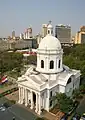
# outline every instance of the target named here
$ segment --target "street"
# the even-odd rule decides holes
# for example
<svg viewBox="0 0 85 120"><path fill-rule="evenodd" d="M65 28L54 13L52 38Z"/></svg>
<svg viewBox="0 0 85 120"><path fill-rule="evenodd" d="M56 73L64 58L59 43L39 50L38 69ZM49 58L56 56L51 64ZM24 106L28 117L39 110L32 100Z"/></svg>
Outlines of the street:
<svg viewBox="0 0 85 120"><path fill-rule="evenodd" d="M34 119L38 116L36 116L32 113L26 109L20 106L20 105L15 104L5 109L5 111L1 111L0 109L0 120L13 120L13 117L15 117L15 120L36 120ZM4 100L1 99L0 102L0 107L4 102L5 101L6 103L7 99L6 101L4 97Z"/></svg>
<svg viewBox="0 0 85 120"><path fill-rule="evenodd" d="M84 97L80 104L76 110L76 112L82 115L84 112L85 114L85 95Z"/></svg>

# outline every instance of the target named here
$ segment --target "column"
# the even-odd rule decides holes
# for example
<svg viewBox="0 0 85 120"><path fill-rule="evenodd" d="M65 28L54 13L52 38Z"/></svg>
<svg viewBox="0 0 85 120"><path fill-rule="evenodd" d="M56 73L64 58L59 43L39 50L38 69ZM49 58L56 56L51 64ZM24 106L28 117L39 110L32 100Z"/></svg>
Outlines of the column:
<svg viewBox="0 0 85 120"><path fill-rule="evenodd" d="M39 109L38 113L40 116L41 112L41 97L39 93Z"/></svg>
<svg viewBox="0 0 85 120"><path fill-rule="evenodd" d="M47 93L47 103L46 101L47 106L47 110L49 113L49 99L50 93L48 88Z"/></svg>
<svg viewBox="0 0 85 120"><path fill-rule="evenodd" d="M28 96L27 102L29 105L29 90L27 90L27 96L28 94L27 98Z"/></svg>
<svg viewBox="0 0 85 120"><path fill-rule="evenodd" d="M28 98L27 89L25 89L25 106L29 105L28 104Z"/></svg>
<svg viewBox="0 0 85 120"><path fill-rule="evenodd" d="M36 109L35 111L37 114L38 110L38 94L36 92Z"/></svg>
<svg viewBox="0 0 85 120"><path fill-rule="evenodd" d="M21 104L23 104L23 87L21 87Z"/></svg>
<svg viewBox="0 0 85 120"><path fill-rule="evenodd" d="M31 90L31 107L29 108L33 109L33 94Z"/></svg>
<svg viewBox="0 0 85 120"><path fill-rule="evenodd" d="M43 108L46 109L46 91L44 94L43 104Z"/></svg>
<svg viewBox="0 0 85 120"><path fill-rule="evenodd" d="M57 59L57 65L56 66L58 71L58 63L59 59Z"/></svg>
<svg viewBox="0 0 85 120"><path fill-rule="evenodd" d="M20 90L21 88L19 86L19 98L18 103L22 102L21 101L21 99L20 101L21 97L20 93L21 95Z"/></svg>
<svg viewBox="0 0 85 120"><path fill-rule="evenodd" d="M25 89L23 87L23 101L24 103L25 96L24 91Z"/></svg>

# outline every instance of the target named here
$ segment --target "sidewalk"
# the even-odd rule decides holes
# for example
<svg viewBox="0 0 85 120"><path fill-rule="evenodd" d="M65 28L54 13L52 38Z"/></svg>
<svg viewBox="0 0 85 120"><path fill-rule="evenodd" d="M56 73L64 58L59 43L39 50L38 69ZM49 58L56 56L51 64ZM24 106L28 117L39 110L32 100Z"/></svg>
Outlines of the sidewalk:
<svg viewBox="0 0 85 120"><path fill-rule="evenodd" d="M9 90L17 86L16 84L12 85L11 85L0 87L0 93L5 92L7 90Z"/></svg>
<svg viewBox="0 0 85 120"><path fill-rule="evenodd" d="M8 100L11 100L18 101L18 95L19 97L18 93L19 95L18 91L16 91L12 93L5 96Z"/></svg>
<svg viewBox="0 0 85 120"><path fill-rule="evenodd" d="M51 113L46 111L40 116L47 118L49 120L56 120L55 117L56 116Z"/></svg>

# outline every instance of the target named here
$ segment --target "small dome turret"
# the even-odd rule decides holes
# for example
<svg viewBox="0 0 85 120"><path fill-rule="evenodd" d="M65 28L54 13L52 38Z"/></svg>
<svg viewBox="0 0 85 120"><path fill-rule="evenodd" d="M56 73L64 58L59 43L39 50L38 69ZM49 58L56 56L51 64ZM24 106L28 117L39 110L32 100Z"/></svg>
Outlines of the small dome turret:
<svg viewBox="0 0 85 120"><path fill-rule="evenodd" d="M49 23L47 27L47 34L52 35L53 35L53 26L51 25L51 21L49 21Z"/></svg>

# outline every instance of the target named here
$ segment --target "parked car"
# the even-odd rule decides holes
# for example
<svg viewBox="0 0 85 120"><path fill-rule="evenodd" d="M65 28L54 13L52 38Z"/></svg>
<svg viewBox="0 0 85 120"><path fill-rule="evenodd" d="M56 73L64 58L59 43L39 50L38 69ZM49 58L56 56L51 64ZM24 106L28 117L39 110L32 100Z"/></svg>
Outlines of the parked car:
<svg viewBox="0 0 85 120"><path fill-rule="evenodd" d="M68 120L68 114L66 114L62 116L60 120Z"/></svg>
<svg viewBox="0 0 85 120"><path fill-rule="evenodd" d="M0 110L4 112L6 110L5 107L1 107L3 108Z"/></svg>
<svg viewBox="0 0 85 120"><path fill-rule="evenodd" d="M72 119L73 120L80 120L80 117L82 117L78 114L76 112Z"/></svg>
<svg viewBox="0 0 85 120"><path fill-rule="evenodd" d="M68 115L71 115L76 108L78 107L79 103L78 101L75 101L72 108L68 113Z"/></svg>
<svg viewBox="0 0 85 120"><path fill-rule="evenodd" d="M6 108L10 107L10 104L6 102L2 105Z"/></svg>
<svg viewBox="0 0 85 120"><path fill-rule="evenodd" d="M0 111L5 111L6 110L4 106L1 106L0 109Z"/></svg>
<svg viewBox="0 0 85 120"><path fill-rule="evenodd" d="M84 112L80 119L81 120L85 120L85 114Z"/></svg>

